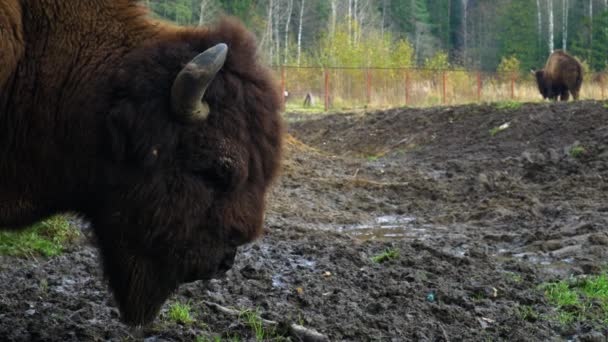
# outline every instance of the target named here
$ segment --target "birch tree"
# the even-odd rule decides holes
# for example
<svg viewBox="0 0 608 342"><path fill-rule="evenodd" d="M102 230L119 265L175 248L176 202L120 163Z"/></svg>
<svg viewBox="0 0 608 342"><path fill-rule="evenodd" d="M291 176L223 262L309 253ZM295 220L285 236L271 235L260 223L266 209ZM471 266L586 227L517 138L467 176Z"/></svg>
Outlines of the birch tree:
<svg viewBox="0 0 608 342"><path fill-rule="evenodd" d="M567 51L568 27L568 17L569 1L567 0L562 0L562 49L565 51Z"/></svg>
<svg viewBox="0 0 608 342"><path fill-rule="evenodd" d="M281 46L281 41L279 32L280 22L280 6L281 2L280 0L273 3L277 6L273 9L274 15L273 17L275 21L273 24L274 32L274 40L276 45L275 49L276 62L275 60L276 65L279 65L281 60L280 58Z"/></svg>
<svg viewBox="0 0 608 342"><path fill-rule="evenodd" d="M330 6L331 6L330 26L330 35L332 38L335 34L337 17L337 0L331 0Z"/></svg>
<svg viewBox="0 0 608 342"><path fill-rule="evenodd" d="M219 6L215 0L201 0L199 8L199 18L198 25L201 26L212 21L212 19L216 17L220 11Z"/></svg>
<svg viewBox="0 0 608 342"><path fill-rule="evenodd" d="M463 51L462 56L463 60L466 64L467 56L467 39L468 41L467 32L467 22L468 4L468 0L461 0L462 4L462 24L463 46Z"/></svg>
<svg viewBox="0 0 608 342"><path fill-rule="evenodd" d="M358 28L360 29L360 24L357 13L357 8L358 0L353 0L353 20L355 24L356 22ZM353 45L357 46L357 30L353 29Z"/></svg>
<svg viewBox="0 0 608 342"><path fill-rule="evenodd" d="M302 37L303 25L303 16L306 0L301 0L300 5L299 20L298 27L297 48L297 65L300 66L301 56Z"/></svg>
<svg viewBox="0 0 608 342"><path fill-rule="evenodd" d="M549 53L552 53L554 50L554 21L553 4L553 0L547 0L548 2L548 12L549 20L548 18L549 24L549 34L548 43Z"/></svg>
<svg viewBox="0 0 608 342"><path fill-rule="evenodd" d="M589 0L589 45L590 49L592 49L593 45L593 0Z"/></svg>
<svg viewBox="0 0 608 342"><path fill-rule="evenodd" d="M538 38L538 43L539 51L542 44L542 14L540 0L536 0L537 12L537 18Z"/></svg>
<svg viewBox="0 0 608 342"><path fill-rule="evenodd" d="M352 42L352 35L353 37L352 30L352 0L348 0L348 17L347 15L348 28L349 42Z"/></svg>
<svg viewBox="0 0 608 342"><path fill-rule="evenodd" d="M286 13L285 32L284 33L284 63L287 64L288 62L288 57L289 51L288 46L289 46L288 42L289 38L289 31L292 13L293 7L293 0L288 0L287 8Z"/></svg>
<svg viewBox="0 0 608 342"><path fill-rule="evenodd" d="M274 54L273 47L274 49L273 38L273 0L269 0L268 8L267 12L266 29L262 39L260 45L268 47L267 52L268 50L268 56L270 61L273 61Z"/></svg>

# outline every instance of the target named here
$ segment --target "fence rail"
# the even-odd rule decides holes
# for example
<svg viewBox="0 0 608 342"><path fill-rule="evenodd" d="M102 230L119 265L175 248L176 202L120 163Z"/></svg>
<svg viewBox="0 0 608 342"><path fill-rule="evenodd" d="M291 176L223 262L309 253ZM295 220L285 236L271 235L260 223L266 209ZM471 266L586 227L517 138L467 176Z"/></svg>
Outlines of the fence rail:
<svg viewBox="0 0 608 342"><path fill-rule="evenodd" d="M283 92L287 94L285 98L287 107L314 107L323 109L380 108L403 106L419 107L438 105L451 105L478 102L492 102L509 100L522 101L537 101L542 99L537 88L534 76L530 73L524 75L512 73L496 73L476 71L425 69L335 67L331 68L311 67L280 66L273 67L280 81ZM581 91L581 99L606 99L608 73L593 73L585 75Z"/></svg>

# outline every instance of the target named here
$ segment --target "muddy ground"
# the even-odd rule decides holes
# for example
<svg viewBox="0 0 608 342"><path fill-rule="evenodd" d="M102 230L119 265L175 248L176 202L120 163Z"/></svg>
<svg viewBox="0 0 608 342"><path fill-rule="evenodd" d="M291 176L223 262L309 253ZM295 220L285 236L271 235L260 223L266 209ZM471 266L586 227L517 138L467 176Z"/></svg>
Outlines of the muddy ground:
<svg viewBox="0 0 608 342"><path fill-rule="evenodd" d="M219 311L213 303L238 310L257 309L263 318L283 323L272 332L269 325L264 338L272 340L299 340L286 326L295 323L325 335L332 341L536 341L555 340L606 341L608 327L590 322L563 325L554 319L556 311L537 286L574 275L601 273L608 263L608 110L602 102L524 104L521 108L500 109L491 104L421 109L403 109L330 115L286 114L290 134L283 174L270 196L265 238L240 250L235 266L223 279L184 285L166 305L154 324L137 333L118 323L118 315L99 271L97 254L85 237L61 256L48 259L0 258L0 340L5 341L47 340L51 341L128 340L144 337L145 341L207 341L221 335L222 340L256 340L253 330L242 317ZM184 325L169 320L166 313L169 304L189 301L196 322ZM378 264L369 259L388 248L398 251L397 258ZM524 308L537 313L531 316L522 314Z"/></svg>

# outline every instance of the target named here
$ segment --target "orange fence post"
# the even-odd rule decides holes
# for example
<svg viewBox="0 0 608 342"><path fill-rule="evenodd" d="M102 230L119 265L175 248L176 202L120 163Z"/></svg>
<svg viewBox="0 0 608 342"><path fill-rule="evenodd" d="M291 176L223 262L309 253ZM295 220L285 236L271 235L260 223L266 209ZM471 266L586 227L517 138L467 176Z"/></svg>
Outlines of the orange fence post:
<svg viewBox="0 0 608 342"><path fill-rule="evenodd" d="M370 104L371 100L371 73L369 67L367 70L367 104Z"/></svg>
<svg viewBox="0 0 608 342"><path fill-rule="evenodd" d="M481 87L482 89L481 74L479 70L477 73L477 101L480 102L481 102Z"/></svg>
<svg viewBox="0 0 608 342"><path fill-rule="evenodd" d="M443 84L442 88L443 104L446 104L447 102L447 77L445 69L442 74L443 81L442 84Z"/></svg>
<svg viewBox="0 0 608 342"><path fill-rule="evenodd" d="M325 76L324 99L324 106L326 112L329 108L329 73L327 69L325 69L324 74L325 72Z"/></svg>

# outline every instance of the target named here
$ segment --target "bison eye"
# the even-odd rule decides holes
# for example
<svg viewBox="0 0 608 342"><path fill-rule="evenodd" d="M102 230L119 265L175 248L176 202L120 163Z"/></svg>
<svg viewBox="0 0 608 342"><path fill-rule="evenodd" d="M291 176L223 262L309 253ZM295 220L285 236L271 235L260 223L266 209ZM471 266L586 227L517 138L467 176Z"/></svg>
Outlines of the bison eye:
<svg viewBox="0 0 608 342"><path fill-rule="evenodd" d="M157 158L159 154L158 148L157 147L153 147L155 148L152 148L151 153L154 158Z"/></svg>

